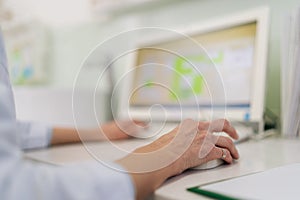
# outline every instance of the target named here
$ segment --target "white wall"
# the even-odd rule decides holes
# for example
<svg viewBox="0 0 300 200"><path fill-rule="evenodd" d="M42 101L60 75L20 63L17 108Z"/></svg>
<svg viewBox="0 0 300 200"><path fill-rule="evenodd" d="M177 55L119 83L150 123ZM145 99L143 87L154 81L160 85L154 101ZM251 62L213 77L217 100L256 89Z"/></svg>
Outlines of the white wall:
<svg viewBox="0 0 300 200"><path fill-rule="evenodd" d="M127 14L120 15L120 16L113 20L113 23L118 24L118 20L120 20L120 26L123 27L122 23L126 17L134 17L137 19L128 26L128 29L139 26L158 26L166 28L175 28L198 22L204 21L211 18L218 17L234 12L245 10L264 5L269 5L271 13L270 21L269 48L268 58L267 81L266 102L266 106L276 114L280 114L280 31L282 16L297 6L300 6L300 2L297 0L253 0L249 1L233 0L195 0L193 1L176 1L174 4L162 6L161 8L154 8L147 11L144 9L140 12L136 11L136 13L131 15ZM105 29L110 26L110 22L106 24L103 24L102 29Z"/></svg>
<svg viewBox="0 0 300 200"><path fill-rule="evenodd" d="M54 0L50 1L46 0L9 0L13 3L18 2L17 8L23 12L32 12L46 22L52 25L59 24L52 29L52 38L51 47L53 52L51 65L52 73L51 83L59 87L72 87L74 79L82 61L91 49L100 42L112 35L135 27L148 26L158 26L166 28L175 28L203 21L210 18L219 17L234 12L245 10L263 5L269 5L271 12L269 47L267 92L266 106L278 115L280 112L280 30L281 18L283 14L290 11L296 6L300 4L299 0L253 0L249 1L233 0L196 0L176 1L163 5L160 7L155 6L138 10L133 8L130 12L122 12L105 22L91 22L91 16L88 10L88 0L79 0L75 1L67 0ZM118 48L123 45L130 45L135 41L124 41L124 43L115 45L112 49L107 49L109 55L114 48ZM83 24L76 22L85 22Z"/></svg>
<svg viewBox="0 0 300 200"><path fill-rule="evenodd" d="M165 9L157 9L153 12L145 13L141 15L142 20L142 25L147 26L160 26L164 27L175 28L179 25L186 25L193 22L205 20L210 18L217 17L233 12L241 11L263 5L269 5L271 10L270 27L269 50L267 80L266 106L278 115L280 112L280 45L279 47L280 39L280 29L281 19L283 14L292 10L296 5L300 6L300 2L297 0L253 0L249 1L233 0L199 0L197 1L191 1L178 3Z"/></svg>
<svg viewBox="0 0 300 200"><path fill-rule="evenodd" d="M53 125L74 127L75 124L78 127L97 127L98 124L108 120L109 113L108 104L110 100L105 92L99 91L95 93L98 102L95 103L96 111L94 110L93 91L83 90L77 90L74 95L72 89L44 87L18 87L14 88L14 92L17 118L20 120L41 122Z"/></svg>
<svg viewBox="0 0 300 200"><path fill-rule="evenodd" d="M80 23L88 21L91 19L91 15L90 11L89 2L88 0L75 0L77 1L71 0L4 0L6 5L10 7L17 17L23 17L35 18L42 22L46 23L49 26L61 26Z"/></svg>

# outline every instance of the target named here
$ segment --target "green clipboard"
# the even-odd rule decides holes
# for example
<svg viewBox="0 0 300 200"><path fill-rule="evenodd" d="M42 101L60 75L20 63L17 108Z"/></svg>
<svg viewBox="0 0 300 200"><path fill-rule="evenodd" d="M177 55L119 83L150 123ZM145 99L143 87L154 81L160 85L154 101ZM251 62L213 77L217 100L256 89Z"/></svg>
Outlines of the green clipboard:
<svg viewBox="0 0 300 200"><path fill-rule="evenodd" d="M195 187L187 188L187 192L188 191L201 195L214 199L221 200L240 200L240 199L233 197L228 196L223 194L218 193L207 190L202 189L198 186Z"/></svg>

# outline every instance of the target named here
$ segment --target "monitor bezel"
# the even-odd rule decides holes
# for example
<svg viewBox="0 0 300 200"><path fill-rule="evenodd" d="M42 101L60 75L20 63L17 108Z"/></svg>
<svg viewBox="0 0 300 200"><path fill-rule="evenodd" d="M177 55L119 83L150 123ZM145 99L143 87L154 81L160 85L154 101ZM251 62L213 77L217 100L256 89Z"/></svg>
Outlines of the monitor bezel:
<svg viewBox="0 0 300 200"><path fill-rule="evenodd" d="M252 86L253 88L250 103L250 115L247 120L251 122L256 122L263 123L263 118L265 99L265 88L266 80L267 58L268 37L269 23L269 8L265 6L233 14L204 21L200 23L188 25L187 27L175 29L183 34L192 36L198 34L220 30L254 22L256 22L256 29L254 67L252 77ZM122 118L130 116L134 119L149 120L149 110L141 107L129 107L129 102L120 100L120 109L119 116ZM163 43L176 39L171 37L168 35L152 35L148 37L143 37L139 42L138 40L137 48L141 48L152 44ZM238 117L240 114L238 109L226 109L226 118L233 120L243 120ZM129 98L129 93L131 86L129 80L123 87L121 97L125 99ZM179 111L171 111L168 115L168 120L173 121L181 120L182 116L176 117ZM137 55L133 53L131 55L130 62L126 71L130 71L135 66ZM195 113L192 109L188 115L192 118L202 118L205 114ZM161 113L151 113L151 119L160 119ZM128 77L131 81L133 77ZM201 112L206 113L205 109Z"/></svg>

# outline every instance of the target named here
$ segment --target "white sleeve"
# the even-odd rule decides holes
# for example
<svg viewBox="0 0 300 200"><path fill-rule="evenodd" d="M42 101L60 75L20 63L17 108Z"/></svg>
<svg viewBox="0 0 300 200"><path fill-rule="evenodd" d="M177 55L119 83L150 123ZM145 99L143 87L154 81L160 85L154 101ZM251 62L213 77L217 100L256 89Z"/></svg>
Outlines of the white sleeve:
<svg viewBox="0 0 300 200"><path fill-rule="evenodd" d="M52 136L52 127L42 123L36 122L17 121L17 124L18 134L20 134L20 146L22 149L26 149L43 148L49 146Z"/></svg>
<svg viewBox="0 0 300 200"><path fill-rule="evenodd" d="M17 138L15 122L6 119L0 116L1 121L0 132L0 199L19 200L19 199L28 200L43 200L64 199L77 200L84 199L108 199L112 200L127 199L134 199L135 194L130 176L126 173L121 172L110 167L105 166L101 163L96 161L74 165L59 167L32 163L23 159L22 153L17 144ZM122 169L116 165L109 165L115 168ZM2 106L0 98L0 107ZM2 94L0 89L1 96Z"/></svg>
<svg viewBox="0 0 300 200"><path fill-rule="evenodd" d="M99 162L94 162L63 167L48 166L31 162L24 160L22 153L18 144L19 139L22 135L18 134L19 125L15 118L15 111L12 92L8 77L7 66L5 59L5 53L0 30L0 199L19 200L43 200L64 199L68 200L91 199L109 199L113 200L126 199L134 199L134 188L129 175L104 166ZM38 132L35 133L41 132L38 127L29 126Z"/></svg>
<svg viewBox="0 0 300 200"><path fill-rule="evenodd" d="M19 199L28 200L43 200L64 199L68 200L95 199L108 199L112 200L127 199L134 199L135 194L133 184L130 176L126 173L121 172L110 167L105 166L101 163L96 161L74 165L61 167L32 163L23 159L22 152L20 151L16 141L16 127L14 122L2 120L0 128L0 199L19 200ZM120 169L117 165L110 165Z"/></svg>

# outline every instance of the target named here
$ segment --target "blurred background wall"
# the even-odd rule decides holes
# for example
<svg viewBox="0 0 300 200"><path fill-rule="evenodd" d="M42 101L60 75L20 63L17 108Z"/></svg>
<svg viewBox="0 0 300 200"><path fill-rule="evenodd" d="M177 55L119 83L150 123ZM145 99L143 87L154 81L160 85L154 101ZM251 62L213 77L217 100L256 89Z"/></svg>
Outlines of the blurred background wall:
<svg viewBox="0 0 300 200"><path fill-rule="evenodd" d="M299 0L254 0L250 1L230 0L187 0L183 1L177 0L78 0L74 1L70 0L0 0L1 24L5 37L12 80L17 91L19 87L30 89L35 88L67 88L71 89L78 71L83 60L95 46L115 34L138 27L151 26L169 28L177 30L185 26L229 14L265 5L270 6L270 24L266 104L267 108L277 115L280 115L280 36L282 16L299 4ZM135 36L129 40L114 45L95 59L105 64L105 60L114 53L114 49L135 44ZM104 91L106 86L103 84Z"/></svg>

